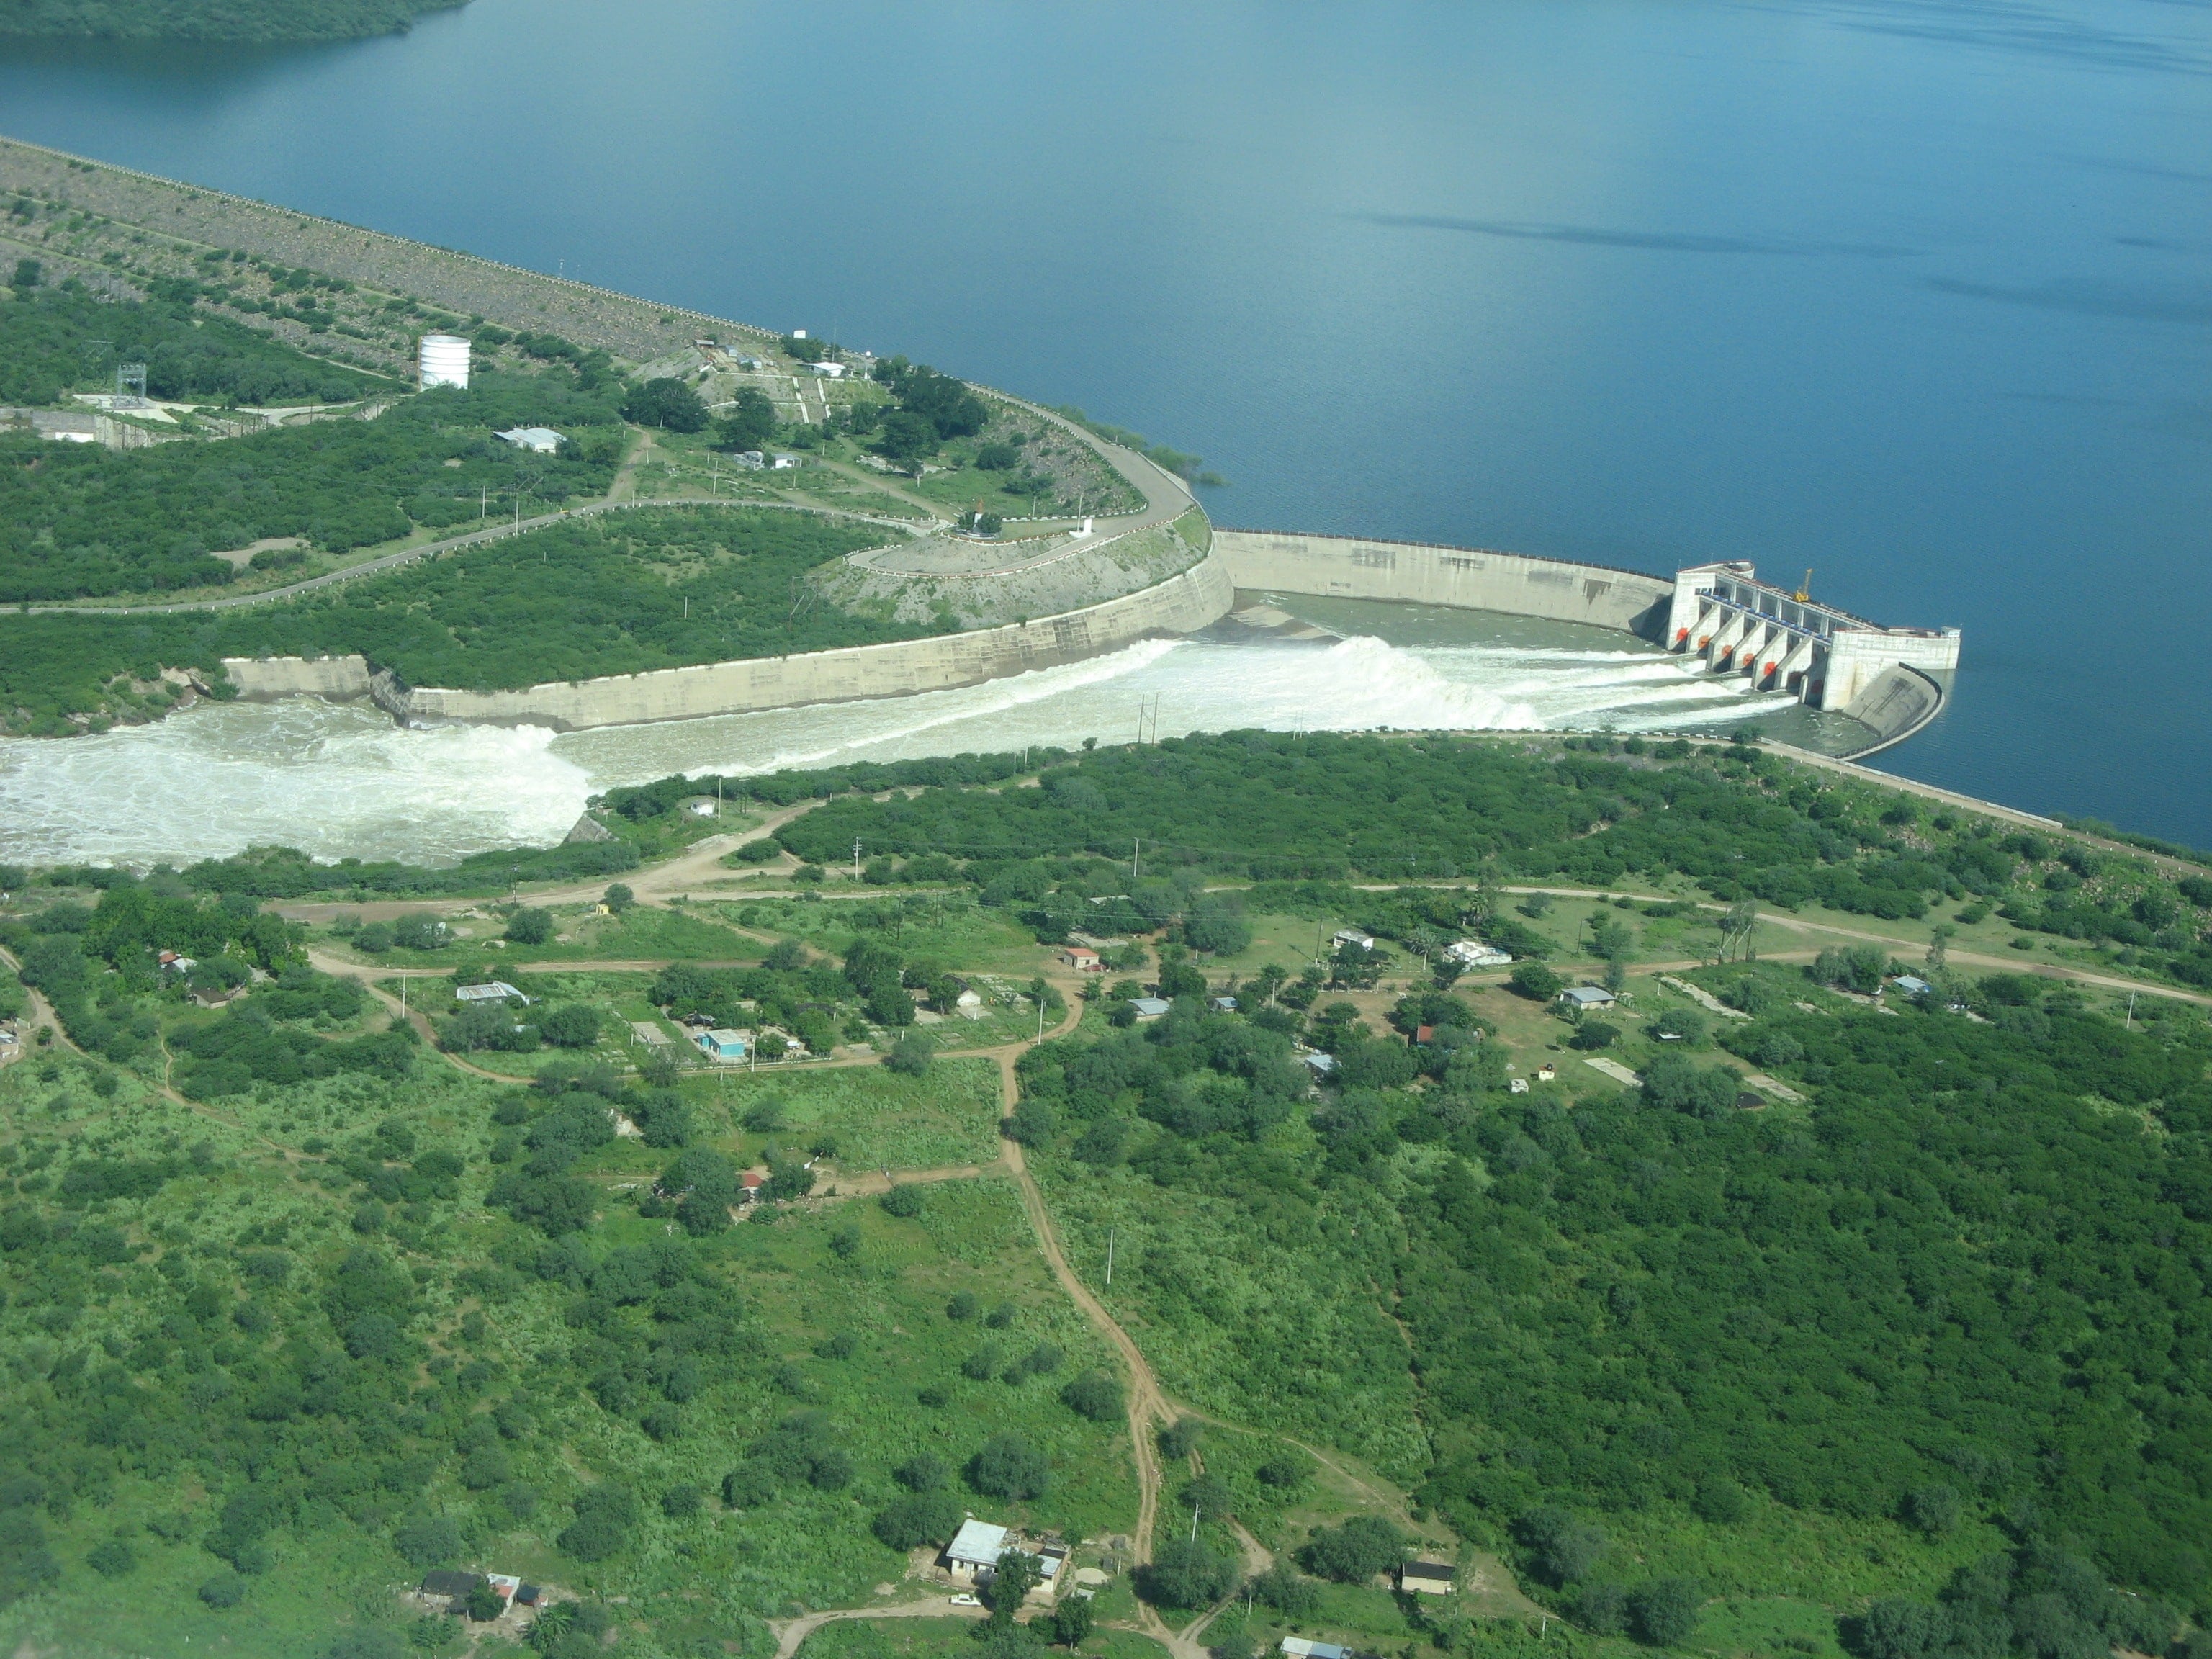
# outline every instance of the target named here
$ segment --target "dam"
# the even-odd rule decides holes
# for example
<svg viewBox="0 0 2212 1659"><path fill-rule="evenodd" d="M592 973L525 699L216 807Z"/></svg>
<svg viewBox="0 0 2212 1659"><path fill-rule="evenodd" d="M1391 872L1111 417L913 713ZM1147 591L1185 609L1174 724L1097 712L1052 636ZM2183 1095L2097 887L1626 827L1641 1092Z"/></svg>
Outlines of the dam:
<svg viewBox="0 0 2212 1659"><path fill-rule="evenodd" d="M1633 570L1489 550L1291 532L1214 530L1162 580L1060 613L908 641L724 662L501 690L409 686L357 653L317 659L225 659L225 672L242 698L262 701L301 695L373 702L404 726L464 723L579 731L942 692L1103 656L1141 641L1193 635L1217 625L1248 599L1297 596L1469 611L1607 629L1656 647L1743 690L1786 694L1808 709L1844 715L1850 738L1832 749L1842 759L1866 755L1905 739L1940 713L1960 657L1960 630L1886 627L1759 580L1753 565L1737 561L1685 568L1670 579ZM1035 559L1018 556L1005 566L1006 580L1035 570ZM973 573L985 586L1001 572Z"/></svg>

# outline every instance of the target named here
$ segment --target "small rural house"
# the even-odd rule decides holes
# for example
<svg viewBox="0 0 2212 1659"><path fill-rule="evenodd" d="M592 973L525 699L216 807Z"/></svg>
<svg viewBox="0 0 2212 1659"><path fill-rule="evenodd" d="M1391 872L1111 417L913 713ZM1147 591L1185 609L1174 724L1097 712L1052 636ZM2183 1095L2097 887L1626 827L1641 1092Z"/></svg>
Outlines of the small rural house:
<svg viewBox="0 0 2212 1659"><path fill-rule="evenodd" d="M956 1011L963 1017L972 1019L982 1018L984 1001L981 994L971 988L963 988L958 994L955 1002Z"/></svg>
<svg viewBox="0 0 2212 1659"><path fill-rule="evenodd" d="M1104 972L1104 967L1097 951L1081 945L1073 945L1061 951L1061 961L1081 972Z"/></svg>
<svg viewBox="0 0 2212 1659"><path fill-rule="evenodd" d="M1346 927L1339 930L1331 937L1337 946L1353 946L1364 951L1372 951L1376 944L1374 936L1355 927Z"/></svg>
<svg viewBox="0 0 2212 1659"><path fill-rule="evenodd" d="M988 1577L1007 1547L1008 1528L970 1518L967 1519L945 1550L942 1563L956 1583L971 1585Z"/></svg>
<svg viewBox="0 0 2212 1659"><path fill-rule="evenodd" d="M1586 1011L1611 1006L1616 1000L1614 994L1601 987L1584 985L1568 988L1559 993L1559 1000L1577 1009Z"/></svg>
<svg viewBox="0 0 2212 1659"><path fill-rule="evenodd" d="M695 1039L696 1044L708 1058L719 1061L741 1061L746 1057L748 1048L744 1034L729 1028L717 1028L700 1033Z"/></svg>
<svg viewBox="0 0 2212 1659"><path fill-rule="evenodd" d="M1302 1055L1303 1063L1318 1078L1332 1075L1338 1070L1338 1063L1333 1055L1324 1053L1315 1052Z"/></svg>
<svg viewBox="0 0 2212 1659"><path fill-rule="evenodd" d="M1443 1595L1453 1595L1455 1586L1455 1570L1448 1564L1414 1560L1403 1563L1400 1570L1400 1589L1403 1593Z"/></svg>
<svg viewBox="0 0 2212 1659"><path fill-rule="evenodd" d="M767 1177L763 1170L750 1170L740 1174L738 1201L741 1205L750 1204L757 1200Z"/></svg>
<svg viewBox="0 0 2212 1659"><path fill-rule="evenodd" d="M1514 958L1509 953L1485 942L1474 940L1461 940L1446 947L1445 954L1466 968L1472 969L1498 967L1510 964Z"/></svg>
<svg viewBox="0 0 2212 1659"><path fill-rule="evenodd" d="M1528 1092L1530 1085L1528 1079L1522 1077L1516 1077L1510 1079L1509 1089L1510 1093L1518 1095Z"/></svg>
<svg viewBox="0 0 2212 1659"><path fill-rule="evenodd" d="M1156 997L1139 997L1130 1000L1130 1005L1135 1011L1137 1018L1140 1023L1162 1018L1170 1012L1172 1005L1169 1000Z"/></svg>
<svg viewBox="0 0 2212 1659"><path fill-rule="evenodd" d="M737 466L744 470L764 470L767 465L767 456L763 451L753 450L738 453L732 459Z"/></svg>
<svg viewBox="0 0 2212 1659"><path fill-rule="evenodd" d="M800 466L800 458L796 454L776 453L770 457L769 470L792 470Z"/></svg>
<svg viewBox="0 0 2212 1659"><path fill-rule="evenodd" d="M1224 995L1215 997L1211 1000L1210 1006L1213 1012L1229 1013L1237 1012L1238 1006L1237 1000L1232 996Z"/></svg>
<svg viewBox="0 0 2212 1659"><path fill-rule="evenodd" d="M541 427L525 427L498 432L495 435L514 446L536 453L556 454L564 436L555 430Z"/></svg>
<svg viewBox="0 0 2212 1659"><path fill-rule="evenodd" d="M1292 1659L1351 1659L1352 1650L1346 1647L1294 1636L1285 1636L1281 1641L1280 1652Z"/></svg>
<svg viewBox="0 0 2212 1659"><path fill-rule="evenodd" d="M495 981L479 985L456 987L454 993L456 1001L465 1004L513 1000L528 1006L532 1000L509 983Z"/></svg>
<svg viewBox="0 0 2212 1659"><path fill-rule="evenodd" d="M1915 975L1903 975L1895 977L1891 982L1899 991L1909 996L1919 996L1931 994L1934 988L1929 982Z"/></svg>
<svg viewBox="0 0 2212 1659"><path fill-rule="evenodd" d="M1540 1066L1536 1073L1536 1080L1541 1082L1551 1082L1556 1080L1556 1067L1552 1062L1546 1062Z"/></svg>

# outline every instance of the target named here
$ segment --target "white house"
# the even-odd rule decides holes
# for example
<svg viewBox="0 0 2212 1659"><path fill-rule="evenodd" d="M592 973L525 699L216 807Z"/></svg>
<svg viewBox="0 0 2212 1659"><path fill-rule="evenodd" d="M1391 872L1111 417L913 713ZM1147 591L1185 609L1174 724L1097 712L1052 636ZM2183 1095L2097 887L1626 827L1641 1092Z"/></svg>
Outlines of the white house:
<svg viewBox="0 0 2212 1659"><path fill-rule="evenodd" d="M542 454L556 453L564 436L555 430L541 427L526 427L497 432L495 435L517 447Z"/></svg>
<svg viewBox="0 0 2212 1659"><path fill-rule="evenodd" d="M771 458L769 470L792 470L800 466L800 458L796 454L776 453Z"/></svg>
<svg viewBox="0 0 2212 1659"><path fill-rule="evenodd" d="M945 1551L943 1560L955 1582L970 1585L978 1582L979 1575L988 1576L1006 1548L1008 1528L968 1517Z"/></svg>
<svg viewBox="0 0 2212 1659"><path fill-rule="evenodd" d="M1353 946L1364 951L1372 951L1376 945L1375 937L1353 927L1339 929L1333 936L1333 942L1339 946Z"/></svg>
<svg viewBox="0 0 2212 1659"><path fill-rule="evenodd" d="M1480 969L1510 965L1514 959L1509 953L1485 942L1475 940L1461 940L1446 947L1445 954L1468 969Z"/></svg>
<svg viewBox="0 0 2212 1659"><path fill-rule="evenodd" d="M1586 1011L1611 1006L1616 1000L1613 993L1597 986L1578 986L1559 992L1559 1000L1578 1009Z"/></svg>

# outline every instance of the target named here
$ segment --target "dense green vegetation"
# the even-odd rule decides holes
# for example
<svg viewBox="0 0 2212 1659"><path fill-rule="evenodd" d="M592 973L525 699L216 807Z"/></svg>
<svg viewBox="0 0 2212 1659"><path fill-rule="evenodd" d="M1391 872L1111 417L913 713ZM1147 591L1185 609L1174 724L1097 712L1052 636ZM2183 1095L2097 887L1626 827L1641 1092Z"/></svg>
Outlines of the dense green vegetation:
<svg viewBox="0 0 2212 1659"><path fill-rule="evenodd" d="M1694 1084L1716 1068L1653 1053L1642 1090L1516 1097L1484 1048L1358 1034L1349 1004L1304 1018L1243 989L1248 1015L1210 1012L1192 995L1153 1025L1091 1042L1048 1045L1023 1061L1026 1140L1062 1160L1069 1207L1113 1206L1146 1321L1183 1329L1224 1371L1208 1384L1251 1418L1331 1430L1387 1457L1388 1424L1351 1425L1414 1389L1430 1443L1423 1491L1469 1535L1511 1546L1566 1606L1627 1607L1634 1567L1594 1519L1692 1510L1723 1528L1759 1505L1905 1522L1934 1535L1993 1521L2031 1548L2067 1542L2115 1581L2186 1610L2205 1595L2212 1521L2201 1464L2212 1165L2212 1038L2197 1020L2131 1033L2027 981L1991 984L1973 999L1990 1020L1921 1007L1902 1018L1796 1010L1782 969L1773 975L1765 1017L1731 1035L1742 1053L1785 1054L1814 1099L1807 1111L1751 1113ZM1297 1031L1346 1054L1395 1052L1310 1104L1289 1044ZM1364 1343L1351 1336L1373 1285L1396 1310L1410 1352L1377 1317ZM1474 1010L1437 996L1405 1019L1478 1029ZM1182 1195L1182 1205L1147 1206L1132 1182Z"/></svg>
<svg viewBox="0 0 2212 1659"><path fill-rule="evenodd" d="M863 838L873 893L850 902L744 900L711 946L742 963L608 976L526 970L483 935L452 945L423 914L341 935L453 972L412 986L447 1056L418 1043L363 988L306 966L301 928L259 912L258 897L332 885L429 893L444 877L363 866L334 874L272 850L173 872L58 872L0 934L77 1046L0 1069L0 1332L20 1360L0 1375L0 1601L89 1607L112 1573L174 1632L249 1614L399 1634L387 1585L405 1570L503 1564L556 1578L646 1654L769 1650L760 1616L859 1601L967 1513L1024 1515L1094 1537L1128 1526L1121 1384L1107 1349L1045 1280L1010 1189L994 1179L896 1186L879 1200L778 1212L834 1184L807 1157L870 1169L980 1163L995 1130L1024 1146L1072 1261L1197 1413L1159 1435L1170 1472L1154 1560L1108 1594L1200 1609L1237 1589L1236 1520L1279 1557L1250 1586L1251 1622L1484 1654L1518 1640L1383 1595L1375 1580L1415 1543L1401 1524L1322 1503L1321 1466L1282 1437L1350 1454L1512 1567L1584 1659L1646 1646L1879 1659L2098 1659L2113 1644L2151 1655L2211 1613L2212 1024L2176 1001L2105 1013L2069 985L1914 962L1937 989L1909 996L1886 949L1849 939L1795 963L1735 959L1692 970L1711 1003L1640 975L1603 1021L1573 1015L1544 964L1480 987L1424 960L1464 932L1568 956L1543 895L1507 916L1503 884L1526 873L1845 906L1880 920L1999 905L2179 933L2126 948L2185 968L2212 885L1787 768L1748 750L1233 734L1105 753L971 756L719 782L726 798L823 803L777 831L781 845L824 862ZM975 969L943 954L952 919L1012 939L1123 928L1169 1013L1140 1024L1115 981L1070 1036L1026 1053L1003 1127L990 1065L907 1042ZM815 1051L866 1039L899 1065L688 1078L628 1025L686 1018L788 1030ZM667 843L702 780L667 779L597 803L623 840L544 855L629 857ZM1286 915L1361 922L1386 944L1268 965L1251 942ZM492 907L513 945L629 919ZM534 1003L450 1012L450 988L508 970ZM1001 1608L981 1629L989 1659L1031 1659L1057 1621L1015 1629ZM1620 970L1631 957L1617 905L1565 928ZM285 1598L335 1559L349 1597L307 1614ZM538 1069L528 1089L458 1072L457 1056ZM1759 1599L1788 1600L1796 1635L1746 1626ZM734 1224L748 1167L776 1224ZM1632 906L1656 928L1690 907L1679 896ZM1145 874L1107 857L1144 834Z"/></svg>
<svg viewBox="0 0 2212 1659"><path fill-rule="evenodd" d="M465 3L466 0L13 0L0 8L0 36L267 42L351 39L404 30L421 14Z"/></svg>
<svg viewBox="0 0 2212 1659"><path fill-rule="evenodd" d="M401 1603L392 1588L433 1567L507 1567L579 1596L539 1628L533 1647L580 1658L619 1627L619 1651L650 1656L750 1650L791 1597L836 1606L902 1571L877 1519L927 1486L939 1529L948 1502L1085 1533L1119 1524L1134 1502L1113 1434L1059 1398L1067 1374L1108 1364L1103 1345L1048 1285L1012 1190L984 1182L809 1216L778 1206L821 1186L802 1161L852 1137L872 1168L907 1156L873 1129L927 1105L969 1157L991 1137L996 1073L940 1066L926 1082L832 1073L741 1095L665 1077L628 1079L590 1052L547 1067L536 1088L501 1087L431 1058L355 983L302 965L296 928L162 878L112 878L94 903L50 902L7 925L5 939L89 1055L52 1048L0 1072L0 1330L13 1364L0 1377L0 1619L31 1618L70 1653L155 1652L192 1644L311 1658L458 1652L465 1627ZM845 974L787 949L732 987L769 1000L854 994ZM758 1160L772 1173L753 1225L734 1225L735 1171ZM202 1010L186 997L241 982L268 969L241 1002ZM190 970L161 968L155 945L191 954ZM640 1139L617 1137L611 1112L643 1127ZM830 1101L860 1083L848 1122ZM531 1016L550 1032L574 1001ZM912 1154L942 1158L941 1130ZM559 1646L562 1621L593 1639ZM659 988L676 1000L713 982ZM162 1077L204 1109L157 1091Z"/></svg>
<svg viewBox="0 0 2212 1659"><path fill-rule="evenodd" d="M195 666L210 687L222 686L222 657L360 653L409 684L487 690L921 636L933 628L854 617L819 601L803 578L816 565L878 542L882 532L810 514L770 509L665 507L578 519L283 602L223 612L109 618L46 615L0 622L0 708L19 708L17 724L33 730L64 730L70 713L131 710L118 675L151 682L161 666Z"/></svg>
<svg viewBox="0 0 2212 1659"><path fill-rule="evenodd" d="M603 398L578 392L567 374L484 377L468 391L443 387L406 399L374 421L337 419L218 441L169 443L119 453L93 445L58 445L31 437L0 437L0 601L64 599L121 592L155 592L228 581L236 568L209 555L266 538L300 537L320 550L341 551L401 538L418 526L441 528L477 521L487 495L513 501L526 492L540 507L605 490L623 444L615 408ZM532 423L575 433L559 455L537 456L496 440L495 430Z"/></svg>
<svg viewBox="0 0 2212 1659"><path fill-rule="evenodd" d="M39 287L16 290L14 301L0 305L0 404L56 404L69 391L112 391L112 372L118 362L135 360L147 364L147 392L155 398L252 405L347 401L393 384L320 360L228 319L192 315L189 303L104 304L82 290Z"/></svg>

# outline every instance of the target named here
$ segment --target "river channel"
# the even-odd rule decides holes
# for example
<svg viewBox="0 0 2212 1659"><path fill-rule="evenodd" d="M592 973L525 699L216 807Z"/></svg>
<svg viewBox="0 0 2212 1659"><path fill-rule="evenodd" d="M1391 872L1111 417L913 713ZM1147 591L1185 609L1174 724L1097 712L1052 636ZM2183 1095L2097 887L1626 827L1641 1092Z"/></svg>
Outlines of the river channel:
<svg viewBox="0 0 2212 1659"><path fill-rule="evenodd" d="M1786 699L1745 695L1741 682L1700 679L1658 651L1606 630L1469 612L1316 599L1288 599L1284 606L1343 635L1336 644L1243 641L1212 635L1145 641L1098 659L954 690L908 697L573 732L466 726L403 731L374 706L295 698L276 703L204 705L156 724L62 742L0 739L0 860L44 862L82 859L140 866L225 854L254 844L295 845L314 854L445 862L486 848L557 841L575 822L591 793L681 771L743 775L925 755L1132 741L1205 730L1608 729L1731 732L1748 716L1789 705Z"/></svg>

